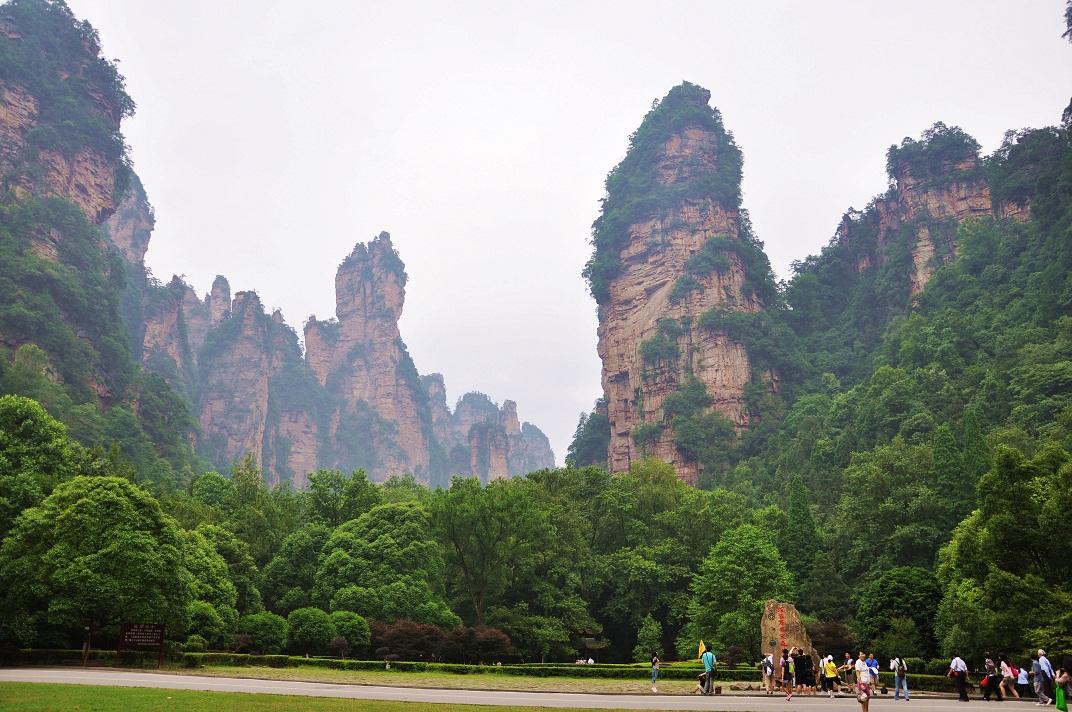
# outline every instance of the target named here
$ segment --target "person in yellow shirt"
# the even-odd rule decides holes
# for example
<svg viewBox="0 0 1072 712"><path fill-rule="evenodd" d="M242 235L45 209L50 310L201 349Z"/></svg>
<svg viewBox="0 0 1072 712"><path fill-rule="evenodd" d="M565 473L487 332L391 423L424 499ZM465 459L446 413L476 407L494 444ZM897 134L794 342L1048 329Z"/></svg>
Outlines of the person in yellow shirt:
<svg viewBox="0 0 1072 712"><path fill-rule="evenodd" d="M833 656L828 655L823 662L823 668L825 677L824 682L827 689L829 698L833 698L838 675L837 671L837 667L833 661Z"/></svg>

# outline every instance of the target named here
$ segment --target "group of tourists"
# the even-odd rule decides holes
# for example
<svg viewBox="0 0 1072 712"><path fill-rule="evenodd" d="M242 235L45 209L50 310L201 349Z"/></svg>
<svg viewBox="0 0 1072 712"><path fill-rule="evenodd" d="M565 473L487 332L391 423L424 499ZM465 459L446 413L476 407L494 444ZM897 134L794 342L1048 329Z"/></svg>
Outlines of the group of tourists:
<svg viewBox="0 0 1072 712"><path fill-rule="evenodd" d="M849 653L845 653L844 662L840 665L836 664L832 655L820 657L817 670L812 656L807 654L799 647L782 649L781 656L776 658L773 654L767 656L760 662L764 683L768 695L774 694L779 686L786 697L786 701L791 701L794 695L815 695L823 693L832 698L836 693L853 691L861 683L869 686L878 680L878 659L872 654L866 655L861 651L859 661L854 661ZM903 679L908 668L900 657L891 661L891 668ZM852 683L847 682L847 674L856 674L856 681ZM905 699L909 698L906 681L904 687ZM899 685L898 698L901 689Z"/></svg>
<svg viewBox="0 0 1072 712"><path fill-rule="evenodd" d="M1067 698L1072 696L1072 678L1069 673L1072 668L1072 656L1065 657L1060 668L1055 670L1044 649L1039 649L1031 658L1030 665L1017 666L1005 655L994 656L989 652L985 653L984 671L978 685L984 701L1001 701L1009 695L1018 700L1028 695L1029 686L1033 688L1037 699L1036 706L1055 704L1067 710ZM967 665L959 655L954 655L947 676L953 679L960 701L969 701L968 690L969 674Z"/></svg>
<svg viewBox="0 0 1072 712"><path fill-rule="evenodd" d="M875 687L879 684L879 661L877 656L860 651L856 659L846 652L840 664L835 663L833 655L820 657L817 671L812 657L799 648L784 648L779 656L768 654L760 663L765 688L769 696L781 690L788 702L796 695L814 695L825 692L829 698L841 693L854 694L866 712ZM1064 697L1072 698L1072 656L1067 657L1056 671L1041 648L1031 659L1030 665L1018 666L1005 655L985 654L984 672L978 686L984 701L1000 701L1010 696L1018 700L1029 695L1029 688L1033 687L1039 707L1057 703L1059 709L1067 710ZM894 700L909 701L908 674L909 666L903 657L890 658L888 668L894 675ZM964 660L955 654L946 676L952 679L961 701L968 701L969 670Z"/></svg>

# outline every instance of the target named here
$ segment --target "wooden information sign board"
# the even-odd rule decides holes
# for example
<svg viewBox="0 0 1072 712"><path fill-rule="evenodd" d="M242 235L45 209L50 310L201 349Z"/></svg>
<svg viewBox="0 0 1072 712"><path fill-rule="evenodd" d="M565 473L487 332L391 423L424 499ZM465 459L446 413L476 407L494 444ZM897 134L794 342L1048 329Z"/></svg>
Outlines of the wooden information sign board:
<svg viewBox="0 0 1072 712"><path fill-rule="evenodd" d="M161 624L123 624L120 628L117 651L117 665L124 649L134 649L155 648L158 652L158 667L162 667L164 652L165 626Z"/></svg>

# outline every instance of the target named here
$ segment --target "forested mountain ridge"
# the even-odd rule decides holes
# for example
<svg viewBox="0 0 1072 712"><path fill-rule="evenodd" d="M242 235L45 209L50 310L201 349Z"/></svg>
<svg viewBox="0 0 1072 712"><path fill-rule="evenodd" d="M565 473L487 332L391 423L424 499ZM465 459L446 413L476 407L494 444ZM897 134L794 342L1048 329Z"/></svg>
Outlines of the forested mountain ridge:
<svg viewBox="0 0 1072 712"><path fill-rule="evenodd" d="M453 416L445 403L432 402L396 328L407 276L387 233L354 249L337 275L339 320L307 323L308 355L278 311L268 316L255 291L232 294L225 278L219 276L203 300L178 276L163 286L145 269L144 258L155 220L143 186L130 167L119 121L135 109L114 66L101 57L95 30L76 20L64 3L27 0L4 4L0 92L0 169L4 177L5 266L0 271L6 301L0 307L0 390L35 396L66 423L80 442L118 446L140 474L166 489L189 481L202 466L195 452L222 471L252 453L271 483L286 481L301 488L316 467L362 468L377 479L407 471L426 483L443 486L451 474L475 474L486 480L555 465L549 444L537 427L504 416L491 401L465 433L433 429L433 408ZM356 302L368 302L367 316L360 324L347 318ZM329 354L341 333L347 345L335 355ZM330 373L315 367L326 358Z"/></svg>
<svg viewBox="0 0 1072 712"><path fill-rule="evenodd" d="M737 492L752 503L779 503L789 517L770 534L795 577L798 605L825 624L815 624L818 640L846 635L840 623L857 614L854 631L883 649L924 651L1025 649L1036 639L1068 648L1068 590L1055 557L1070 544L1058 513L1069 506L1069 450L1072 445L1072 192L1072 147L1067 110L1061 126L1009 132L996 152L981 159L977 142L958 128L935 123L919 140L905 139L887 152L890 188L861 211L849 210L823 253L795 263L793 276L759 311L711 310L699 322L741 346L754 367L746 401L749 426L736 437L715 418L707 431L675 433L679 456L692 456L701 468L700 486ZM603 463L615 434L610 390L592 413L582 416L567 462L576 465ZM678 415L666 407L653 418L660 428L674 427ZM599 222L593 230L594 261L603 253ZM1002 599L1019 601L1020 615L1002 612ZM599 283L588 270L594 294L604 310ZM684 444L694 434L707 448L693 450ZM646 424L633 428L634 442L646 438ZM986 551L1010 551L987 563ZM608 179L608 205L617 168ZM701 398L711 417L719 409Z"/></svg>
<svg viewBox="0 0 1072 712"><path fill-rule="evenodd" d="M78 22L64 5L13 1L0 10L0 210L0 351L1 390L33 396L66 422L80 442L114 445L145 479L166 487L190 479L200 466L186 438L193 424L185 405L159 377L139 371L133 360L122 314L128 270L121 255L110 249L101 228L128 194L137 193L118 123L135 108L114 66L100 57L97 34L88 23Z"/></svg>

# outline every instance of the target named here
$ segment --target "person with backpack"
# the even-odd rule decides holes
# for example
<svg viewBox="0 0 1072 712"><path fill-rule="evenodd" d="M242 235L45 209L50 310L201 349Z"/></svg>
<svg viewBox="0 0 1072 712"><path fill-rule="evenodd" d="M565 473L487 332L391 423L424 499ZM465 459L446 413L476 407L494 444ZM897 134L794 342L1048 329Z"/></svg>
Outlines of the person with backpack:
<svg viewBox="0 0 1072 712"><path fill-rule="evenodd" d="M773 654L769 654L763 658L760 664L763 679L763 683L768 695L772 695L774 690L774 667Z"/></svg>
<svg viewBox="0 0 1072 712"><path fill-rule="evenodd" d="M984 662L985 678L980 681L984 701L990 701L991 695L996 694L996 701L1003 701L1003 697L999 685L999 681L998 670L990 652L986 652Z"/></svg>
<svg viewBox="0 0 1072 712"><path fill-rule="evenodd" d="M1004 691L1006 696L1013 696L1019 701L1020 695L1015 686L1019 672L1015 666L1009 663L1006 654L999 655L1001 680L999 687L999 691Z"/></svg>
<svg viewBox="0 0 1072 712"><path fill-rule="evenodd" d="M794 688L795 664L787 649L783 649L780 663L781 669L781 676L783 687L786 693L786 702L791 701Z"/></svg>
<svg viewBox="0 0 1072 712"><path fill-rule="evenodd" d="M907 674L908 668L903 658L898 656L890 660L890 670L894 672L895 690L895 700L900 699L902 688L904 692L904 701L910 701L909 692L907 682Z"/></svg>

